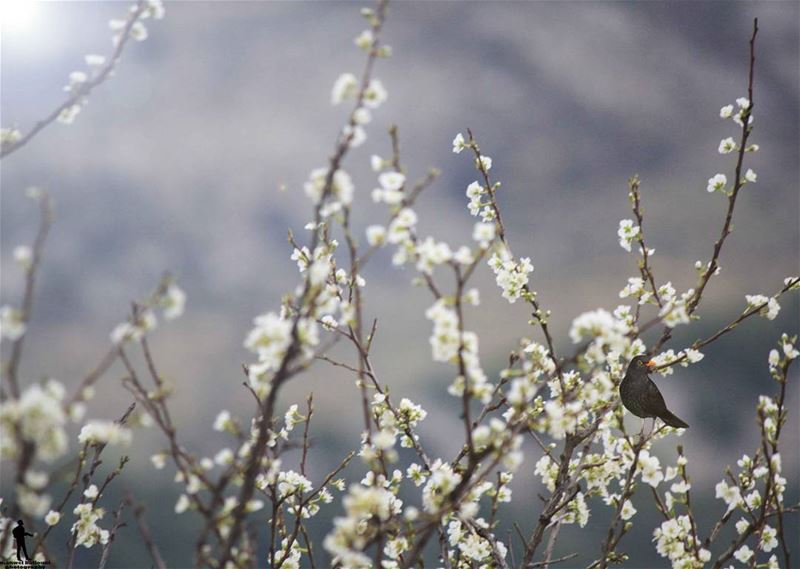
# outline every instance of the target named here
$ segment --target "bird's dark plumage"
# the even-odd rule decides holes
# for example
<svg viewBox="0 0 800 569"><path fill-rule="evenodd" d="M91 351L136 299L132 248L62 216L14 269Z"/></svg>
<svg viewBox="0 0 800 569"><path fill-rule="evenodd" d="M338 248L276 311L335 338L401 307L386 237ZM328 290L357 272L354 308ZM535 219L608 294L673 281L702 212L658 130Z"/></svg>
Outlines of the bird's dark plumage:
<svg viewBox="0 0 800 569"><path fill-rule="evenodd" d="M669 426L677 428L686 428L690 426L668 410L664 400L657 386L648 376L649 365L648 358L640 355L633 358L619 387L621 399L625 407L632 413L641 418L660 418Z"/></svg>

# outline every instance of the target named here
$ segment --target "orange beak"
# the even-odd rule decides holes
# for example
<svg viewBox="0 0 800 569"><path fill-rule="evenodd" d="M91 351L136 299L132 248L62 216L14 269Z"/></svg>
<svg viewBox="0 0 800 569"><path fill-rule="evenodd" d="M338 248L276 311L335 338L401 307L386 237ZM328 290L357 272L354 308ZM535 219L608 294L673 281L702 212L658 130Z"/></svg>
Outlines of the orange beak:
<svg viewBox="0 0 800 569"><path fill-rule="evenodd" d="M657 367L658 364L653 360L651 360L645 363L646 366L651 369L655 367Z"/></svg>

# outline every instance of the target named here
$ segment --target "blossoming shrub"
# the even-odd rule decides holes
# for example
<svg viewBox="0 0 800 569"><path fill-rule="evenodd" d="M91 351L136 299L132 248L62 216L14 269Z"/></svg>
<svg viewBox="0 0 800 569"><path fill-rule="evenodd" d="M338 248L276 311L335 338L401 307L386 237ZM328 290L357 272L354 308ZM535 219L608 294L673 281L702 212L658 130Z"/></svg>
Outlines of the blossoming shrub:
<svg viewBox="0 0 800 569"><path fill-rule="evenodd" d="M719 152L733 159L708 180L707 191L726 196L727 215L709 260L696 262L697 284L684 292L654 276L655 251L645 243L639 177L628 181L633 217L619 222L620 247L637 259L638 274L621 279L620 304L614 310L597 309L574 317L568 335L577 348L571 355L556 354L548 311L534 290L533 261L512 251L498 197L502 187L492 176L493 159L482 152L472 132L456 134L452 150L473 162L477 178L466 187L467 210L478 219L462 243L451 244L418 232L417 198L436 178L435 170L415 182L400 159L397 128L390 129L393 155L369 159L375 178L371 199L386 207L382 218L367 226L364 237L350 222L357 185L344 166L349 150L366 142L369 123L389 94L373 73L376 61L392 53L380 40L387 3L361 10L368 27L354 41L367 57L363 74L343 73L333 84L331 103L351 106L327 165L312 169L304 188L310 214L303 237L290 236L299 281L274 310L256 316L243 342L253 358L244 368L246 386L258 406L254 416L238 416L221 409L212 428L228 436L228 444L205 457L186 448L169 412L172 387L160 375L148 342L160 319L171 320L183 314L187 296L167 274L150 297L134 304L129 318L110 333L111 347L97 368L69 393L58 381L27 382L17 375L33 303L34 285L51 219L50 199L39 189L28 193L41 206L41 229L33 247L18 247L13 254L27 280L21 305L1 307L2 336L9 344L0 408L2 458L14 464L15 479L4 480L0 546L6 559L12 556L11 530L17 518L49 527L70 523L67 565L72 566L76 547L96 550L102 567L124 519L132 519L157 568L165 565L139 506L130 495L115 507L104 499L108 488L124 471L127 455L103 478L97 473L105 447L129 448L137 425L151 425L163 433L164 449L150 458L156 477L169 472L182 489L174 512L200 518L194 564L218 568L261 566L292 568L311 566L405 568L426 565L453 567L536 567L571 559L552 557L561 526L592 524L591 509L607 509L609 518L590 568L626 561L624 538L638 513L631 500L637 491L653 498L651 507L664 519L652 531L652 547L674 567L721 566L729 562L771 567L791 564L783 518L798 508L784 503L786 486L779 443L785 420L788 371L798 355L796 335L782 334L764 369L775 379L775 393L760 396L755 409L761 444L727 471L713 490L719 501L719 521L711 528L700 527L692 507L692 487L688 458L679 444L673 456L654 454L654 441L674 441L682 432L656 422L648 433L629 433L617 391L630 359L649 354L662 375L703 360L702 349L753 316L775 319L781 295L800 289L799 277L788 277L772 295L746 295L744 311L715 333L683 347L666 348L674 328L695 322L707 283L719 273L720 254L731 226L737 197L758 175L743 166L746 155L759 149L748 141L753 130L753 59L747 94L720 110L739 133L720 142ZM411 266L432 297L427 317L431 355L451 376L446 392L458 401L463 417L463 444L455 457L432 456L418 430L428 413L405 394L395 394L381 379L371 359L377 324L363 319L368 287L361 273L378 248L391 249L393 266ZM312 479L306 468L314 398L287 405L278 399L284 386L320 364L346 368L355 375L363 434L349 453L321 479ZM478 331L470 328L469 310L486 294L497 294L530 314L531 335L508 347L508 365L497 374L488 374L482 364ZM110 74L129 38L146 39L145 18L164 16L158 0L141 0L124 20L112 22L116 50L110 60L87 56L91 71L70 74L69 99L50 118L71 123L92 88ZM123 385L134 403L118 421L86 419L95 384L115 361L127 370ZM510 539L497 534L498 521L519 477L540 479L547 492ZM306 524L324 508L336 513L324 539L314 544ZM3 154L16 151L37 133L3 129ZM469 281L484 264L494 273L497 291L478 291ZM334 361L326 352L336 341L353 345L354 361ZM34 552L39 559L52 558L46 547L49 529L35 538ZM64 491L54 485L60 461L68 465L70 482ZM287 469L282 455L290 449L301 449L300 466ZM736 529L732 543L721 543L722 530L731 522ZM525 457L522 446L529 437L541 452ZM361 475L346 480L342 472L352 462ZM647 343L644 332L660 328L658 339ZM80 427L76 441L67 435L70 423ZM133 354L144 356L142 366L134 364Z"/></svg>

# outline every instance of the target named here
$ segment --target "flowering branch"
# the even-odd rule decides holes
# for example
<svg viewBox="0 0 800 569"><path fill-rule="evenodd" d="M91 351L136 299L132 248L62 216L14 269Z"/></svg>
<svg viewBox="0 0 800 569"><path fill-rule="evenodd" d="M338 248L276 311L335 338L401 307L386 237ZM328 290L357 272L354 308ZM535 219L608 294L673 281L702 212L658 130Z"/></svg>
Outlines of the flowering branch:
<svg viewBox="0 0 800 569"><path fill-rule="evenodd" d="M15 129L5 129L0 144L0 158L7 156L23 147L41 131L48 126L57 121L68 124L72 122L92 91L107 80L112 74L120 60L124 50L131 38L141 41L147 38L147 31L141 21L152 16L157 19L163 18L164 10L160 0L140 0L132 7L124 21L112 20L112 29L116 30L114 38L115 48L111 56L107 61L102 56L87 56L87 63L97 69L90 78L85 72L73 72L70 76L70 84L64 89L71 93L64 102L44 118L38 121L24 136Z"/></svg>
<svg viewBox="0 0 800 569"><path fill-rule="evenodd" d="M719 237L715 243L711 259L707 266L701 271L698 283L686 304L686 314L689 319L699 305L703 293L712 276L718 273L720 256L724 242L731 231L734 210L739 192L747 180L742 175L742 171L745 153L756 148L746 146L752 129L751 123L754 104L754 92L753 87L755 64L755 42L758 31L758 19L754 18L753 30L749 43L750 53L748 79L748 98L739 101L741 109L738 119L741 124L741 133L740 142L737 147L731 138L720 144L720 152L728 152L734 148L737 148L737 159L735 167L735 176L732 190L728 195L728 203L725 220ZM655 354L671 337L672 329L668 325L663 331L661 336L652 349Z"/></svg>
<svg viewBox="0 0 800 569"><path fill-rule="evenodd" d="M575 558L576 554L553 557L564 526L586 526L595 501L610 507L610 520L590 568L605 568L628 559L618 548L634 522L633 496L645 484L663 521L653 532L656 551L677 567L698 568L711 560L711 550L738 511L737 536L713 563L719 568L731 559L763 567L748 542L767 554L779 547L785 565L791 566L783 516L800 508L783 504L785 486L778 443L786 417L785 400L788 369L798 354L795 338L785 334L769 356L770 373L781 384L778 398L760 397L757 414L762 441L753 458L742 456L737 474L730 469L715 490L728 507L702 541L685 456L679 445L676 466L662 467L653 443L674 436L675 429L664 424L631 436L618 390L628 364L637 356L658 350L670 339L673 326L691 321L712 275L717 272L722 245L730 231L737 193L756 176L742 167L751 128L755 27L750 42L749 98L737 100L742 131L733 189L717 174L708 187L728 194L728 215L708 265L699 267L699 286L678 297L670 282L658 287L644 235L639 178L628 180L634 220L622 220L618 234L625 250L637 243L643 257L620 297L638 299L637 305L590 311L575 318L568 334L578 348L571 358L558 358L549 319L531 282L532 262L512 255L489 156L482 153L471 130L452 141L455 154L468 149L479 178L467 186L468 210L476 218L470 243L456 247L417 232L417 198L438 177L435 169L412 185L401 157L399 128L390 126L390 157L369 159L379 185L371 193L372 200L388 206L383 225L366 226L366 247L361 247L354 206L355 183L342 167L351 149L363 143L371 114L388 96L381 82L372 77L374 62L392 51L380 41L387 2L361 10L369 25L354 41L367 54L362 76L345 73L335 81L331 102L354 102L325 167L313 170L303 188L313 205L306 240L289 233L291 256L301 275L295 291L283 298L279 310L258 316L244 343L258 361L243 365L244 385L257 407L245 421L222 409L212 426L232 441L212 456L196 455L185 447L171 411L172 384L160 373L152 341L159 308L166 320L180 315L186 298L168 274L146 300L133 303L128 317L111 332L112 347L81 381L71 398L57 381L21 387L16 371L21 355L12 353L13 378L3 384L0 418L4 433L2 453L16 462L16 498L11 511L55 527L80 484L81 492L70 533L68 566L74 565L76 547L102 545L99 565L107 565L111 545L130 511L155 567L166 566L139 507L129 494L116 506L109 531L101 528L103 494L127 464L128 456L96 483L105 445L128 444L133 424L153 424L164 438L166 448L150 458L158 471L171 459L182 490L174 512L195 511L202 521L194 552L196 566L223 569L268 565L275 569L310 567L406 569L422 567L435 548L445 569L546 567ZM398 397L382 379L372 352L378 338L378 319L367 317L365 267L379 248L392 246L392 265L413 265L413 284L428 288L433 304L424 312L432 327L429 339L432 360L447 365L454 412L460 415L464 435L447 461L424 446L420 425L428 413L406 397ZM280 414L281 388L321 360L356 376L361 442L315 485L308 474L315 455L310 423L315 411L313 394ZM532 312L531 329L543 331L543 344L522 336L506 350L508 362L498 373L487 373L480 362L478 333L468 328L469 308L480 304L481 292L470 281L486 262L502 295L510 304L521 298ZM36 461L50 462L67 454L66 419L81 422L95 385L117 360L126 369L122 385L136 401L119 421L89 421L81 430L73 479L58 507L50 510L49 476L32 468ZM518 538L496 536L504 504L511 502L513 478L523 460L523 437L528 434L541 452L532 471L546 487L540 509L527 530L513 522ZM676 355L672 350L656 356L661 370L702 359L699 351L756 314L775 318L782 294L800 288L800 277L790 277L773 296L747 295L747 309L721 329ZM26 296L16 325L9 311L3 312L3 335L19 333L12 349L21 353L21 337L31 312L34 278L49 219L32 251L16 256L26 267ZM341 491L341 510L320 545L310 540L308 521L335 497ZM139 3L123 25L113 64L150 4ZM341 339L354 347L356 361L341 361L328 353ZM640 306L656 304L659 316L639 326ZM642 333L664 323L663 335L648 349ZM92 82L72 81L75 104L94 86ZM2 516L1 551L11 538L9 519ZM361 479L347 479L359 456ZM49 528L36 542L37 555L42 555ZM728 138L719 147L724 154L738 147ZM672 481L668 491L659 491L659 484ZM291 451L295 470L285 467ZM720 114L732 117L732 104ZM765 565L777 566L777 553Z"/></svg>

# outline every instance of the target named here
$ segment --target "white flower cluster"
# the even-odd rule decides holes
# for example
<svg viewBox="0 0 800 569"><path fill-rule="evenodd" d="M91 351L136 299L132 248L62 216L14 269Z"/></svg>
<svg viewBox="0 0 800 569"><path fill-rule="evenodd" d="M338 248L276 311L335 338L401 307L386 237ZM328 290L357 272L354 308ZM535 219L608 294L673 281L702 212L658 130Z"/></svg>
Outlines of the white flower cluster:
<svg viewBox="0 0 800 569"><path fill-rule="evenodd" d="M80 443L94 445L129 446L132 440L132 431L116 422L100 420L92 420L82 427L78 439Z"/></svg>
<svg viewBox="0 0 800 569"><path fill-rule="evenodd" d="M464 331L463 338L459 332L458 316L455 310L446 299L439 299L432 306L428 308L425 314L426 318L433 321L433 330L430 340L433 360L448 363L456 363L460 346L463 342L466 350L466 345L478 341L474 333Z"/></svg>
<svg viewBox="0 0 800 569"><path fill-rule="evenodd" d="M153 311L148 308L139 312L135 321L122 322L113 329L110 336L113 343L119 345L129 341L138 342L149 332L153 330L157 327L157 319Z"/></svg>
<svg viewBox="0 0 800 569"><path fill-rule="evenodd" d="M778 374L778 368L788 362L800 356L800 351L796 348L797 339L796 335L791 337L787 334L783 333L778 344L781 348L783 355L776 349L772 349L769 354L768 359L769 367L771 375L780 381L786 380L782 375Z"/></svg>
<svg viewBox="0 0 800 569"><path fill-rule="evenodd" d="M131 318L127 321L119 324L113 329L110 335L111 341L118 346L128 342L138 342L148 333L157 328L158 322L155 312L150 306L159 306L162 311L162 316L167 320L172 320L181 316L184 312L186 300L186 294L174 281L170 281L165 287L161 287L151 299L146 303L145 307L137 311L136 318Z"/></svg>
<svg viewBox="0 0 800 569"><path fill-rule="evenodd" d="M523 418L534 419L543 411L543 399L538 395L541 385L540 381L543 374L547 379L555 372L555 365L547 349L542 345L524 338L521 341L523 348L520 354L520 370L502 370L501 377L513 377L505 396L510 408L502 415L507 422L522 420Z"/></svg>
<svg viewBox="0 0 800 569"><path fill-rule="evenodd" d="M461 475L453 471L451 466L438 458L431 466L431 473L422 491L423 507L426 512L433 514L438 512L447 502L450 495L462 480Z"/></svg>
<svg viewBox="0 0 800 569"><path fill-rule="evenodd" d="M751 310L760 307L759 314L769 320L774 320L777 316L781 308L775 297L769 297L762 295L745 295L747 306L746 310Z"/></svg>
<svg viewBox="0 0 800 569"><path fill-rule="evenodd" d="M44 486L46 486L48 481L47 473L39 472L30 472L26 473L24 484L18 484L16 488L18 504L22 512L34 518L43 518L51 505L51 496L43 492ZM35 479L40 477L40 481Z"/></svg>
<svg viewBox="0 0 800 569"><path fill-rule="evenodd" d="M635 225L633 220L629 219L624 219L619 222L618 234L620 246L624 249L629 252L632 250L632 244L640 235L640 227Z"/></svg>
<svg viewBox="0 0 800 569"><path fill-rule="evenodd" d="M401 447L410 449L419 438L412 430L427 417L427 412L419 405L415 404L407 398L403 398L397 408L389 407L387 395L379 393L373 396L371 407L372 412L376 419L379 432L372 437L372 442L375 447L385 452L394 446L399 435Z"/></svg>
<svg viewBox="0 0 800 569"><path fill-rule="evenodd" d="M5 305L0 308L0 338L6 338L12 341L16 341L24 335L27 329L24 312L20 309Z"/></svg>
<svg viewBox="0 0 800 569"><path fill-rule="evenodd" d="M736 105L737 109L734 113L734 104L729 104L722 107L719 114L720 118L726 119L731 118L739 127L744 125L745 116L748 120L748 125L752 124L753 118L750 109L751 105L750 100L745 97L740 97L736 99Z"/></svg>
<svg viewBox="0 0 800 569"><path fill-rule="evenodd" d="M711 559L711 552L704 548L700 548L692 528L692 524L688 515L682 515L676 518L672 518L662 523L653 533L657 552L671 561L673 568L700 569ZM697 554L694 553L697 547Z"/></svg>
<svg viewBox="0 0 800 569"><path fill-rule="evenodd" d="M629 360L635 356L645 352L645 347L642 341L637 338L632 341L628 336L633 322L629 306L619 306L612 314L602 308L581 314L573 320L569 333L571 340L577 344L589 338L591 341L585 352L584 357L588 363L597 365L605 363L610 355L615 354Z"/></svg>
<svg viewBox="0 0 800 569"><path fill-rule="evenodd" d="M343 567L362 568L372 567L371 559L362 552L372 537L393 517L401 514L403 504L388 487L392 482L373 477L372 481L376 485L368 486L354 484L350 486L348 493L342 500L345 510L345 516L334 518L334 529L324 538L323 546L333 557L333 564L341 563ZM397 556L404 548L402 543L395 543L393 547Z"/></svg>
<svg viewBox="0 0 800 569"><path fill-rule="evenodd" d="M147 0L140 16L132 25L129 33L131 38L137 41L144 41L148 36L148 32L142 21L149 18L160 19L164 17L165 11L162 0ZM127 22L123 20L111 20L108 25L115 33L112 39L116 46L122 39L122 34ZM130 9L133 12L135 8Z"/></svg>
<svg viewBox="0 0 800 569"><path fill-rule="evenodd" d="M418 219L417 215L412 208L404 207L395 215L389 225L386 239L390 243L398 246L392 258L393 265L398 266L404 265L407 261L415 255L415 235L414 233Z"/></svg>
<svg viewBox="0 0 800 569"><path fill-rule="evenodd" d="M98 527L97 522L104 516L105 512L103 508L95 507L94 502L81 502L72 512L79 518L72 526L71 531L76 537L75 547L82 546L90 548L99 543L105 545L109 542L110 531Z"/></svg>
<svg viewBox="0 0 800 569"><path fill-rule="evenodd" d="M476 452L481 452L489 448L493 449L494 453L502 458L504 466L514 472L522 462L523 456L519 450L522 445L523 439L521 435L512 436L511 425L496 417L489 419L489 424L480 425L472 431L472 440Z"/></svg>
<svg viewBox="0 0 800 569"><path fill-rule="evenodd" d="M448 262L453 258L453 254L447 242L438 242L432 237L428 236L417 245L415 250L417 262L416 263L416 269L423 274L431 275L433 271L434 267Z"/></svg>
<svg viewBox="0 0 800 569"><path fill-rule="evenodd" d="M675 362L679 362L682 367L686 367L690 364L698 363L704 358L704 354L696 349L688 348L676 353L673 349L669 349L653 357L652 360L660 369L656 371L663 376L670 375L674 373L674 365L669 365Z"/></svg>
<svg viewBox="0 0 800 569"><path fill-rule="evenodd" d="M273 312L269 312L254 318L255 326L249 333L245 341L245 347L258 355L258 363L249 366L248 377L251 386L260 397L268 394L271 388L271 374L279 369L289 347L292 342L293 321L283 315L279 315ZM297 323L297 336L301 343L305 356L310 358L313 349L319 342L318 328L316 322L310 318L300 318Z"/></svg>
<svg viewBox="0 0 800 569"><path fill-rule="evenodd" d="M655 488L664 480L664 474L661 469L660 460L655 456L650 454L648 450L645 449L640 452L638 459L638 471L641 476L642 482L646 483Z"/></svg>
<svg viewBox="0 0 800 569"><path fill-rule="evenodd" d="M338 105L352 98L357 103L350 116L350 121L342 130L342 139L349 147L354 148L363 144L367 137L364 126L372 120L372 111L381 106L390 96L379 79L370 79L368 84L362 89L357 77L351 73L342 73L334 82L331 91L331 105ZM375 35L372 30L365 30L353 40L356 46L366 51L371 52L380 57L388 57L391 53L391 48L387 46L377 46Z"/></svg>
<svg viewBox="0 0 800 569"><path fill-rule="evenodd" d="M529 257L524 257L516 261L506 247L501 246L493 253L488 262L495 275L496 284L502 291L502 297L512 304L522 295L529 281L528 275L533 272L534 268Z"/></svg>
<svg viewBox="0 0 800 569"><path fill-rule="evenodd" d="M74 71L69 74L68 83L63 90L78 97L77 102L62 109L57 117L58 122L65 124L72 124L86 102L85 97L81 98L90 80L96 80L101 73L107 73L104 67L106 63L106 58L100 55L90 54L84 57L89 71ZM137 41L144 41L148 36L148 30L142 21L149 18L162 19L165 11L161 0L147 0L142 11L136 18L128 28L128 20L116 19L110 20L109 26L113 32L112 39L115 46L122 40L127 28L127 33L129 37ZM135 11L138 7L132 6L131 12ZM116 60L110 64L116 64Z"/></svg>
<svg viewBox="0 0 800 569"><path fill-rule="evenodd" d="M44 386L37 384L32 385L25 390L18 399L10 398L0 404L0 456L6 459L16 457L20 450L17 446L17 437L15 433L18 432L23 442L31 443L35 458L48 462L52 462L64 455L68 448L68 439L64 429L67 418L63 408L65 390L61 383L51 379L46 382Z"/></svg>
<svg viewBox="0 0 800 569"><path fill-rule="evenodd" d="M379 187L374 189L371 194L372 200L376 203L386 203L387 205L394 206L401 204L405 195L403 189L406 179L402 173L394 171L382 172L378 177Z"/></svg>
<svg viewBox="0 0 800 569"><path fill-rule="evenodd" d="M32 266L33 260L33 252L30 247L26 246L16 246L13 251L13 256L14 260L19 266L25 270L29 270Z"/></svg>
<svg viewBox="0 0 800 569"><path fill-rule="evenodd" d="M309 175L309 179L304 185L304 191L314 204L318 204L325 200L325 204L320 210L321 216L325 218L342 210L343 206L351 205L353 199L355 187L349 174L342 169L338 169L331 175L328 168L315 168Z"/></svg>
<svg viewBox="0 0 800 569"><path fill-rule="evenodd" d="M726 187L727 183L727 177L723 174L719 173L714 176L708 180L707 190L710 194L716 191L724 191Z"/></svg>
<svg viewBox="0 0 800 569"><path fill-rule="evenodd" d="M459 332L458 315L445 298L436 301L425 313L426 318L432 320L434 324L430 342L434 361L459 364L459 359L463 361L466 378L460 374L447 390L450 394L456 396L462 396L466 387L471 396L485 403L489 402L494 387L489 382L481 366L478 351L478 336L474 332L468 331Z"/></svg>
<svg viewBox="0 0 800 569"><path fill-rule="evenodd" d="M468 185L466 191L466 195L468 199L468 209L471 215L476 216L480 215L482 222L493 222L496 218L496 212L491 200L490 193L486 187L482 185L476 180ZM498 190L501 184L497 181L492 189L494 191Z"/></svg>
<svg viewBox="0 0 800 569"><path fill-rule="evenodd" d="M561 440L565 438L567 434L574 433L579 424L583 423L588 417L582 401L578 400L569 401L565 403L554 396L554 398L545 402L544 407L545 414L536 429L540 431L547 431L555 440ZM554 388L559 384L556 382L551 382L551 386Z"/></svg>
<svg viewBox="0 0 800 569"><path fill-rule="evenodd" d="M14 144L19 141L22 137L21 132L17 128L9 127L0 128L0 147Z"/></svg>
<svg viewBox="0 0 800 569"><path fill-rule="evenodd" d="M628 277L628 283L619 293L619 298L625 298L632 297L638 299L638 304L642 305L645 304L653 298L652 292L646 290L645 285L645 281L640 277Z"/></svg>
<svg viewBox="0 0 800 569"><path fill-rule="evenodd" d="M753 122L753 118L750 107L750 102L747 98L741 97L736 99L736 106L739 108L734 113L734 104L723 106L720 110L720 117L724 119L731 118L739 127L744 125L745 116L749 126ZM724 174L718 173L708 180L707 189L708 193L719 192L726 195L731 195L731 190L727 189L728 180ZM733 137L728 137L720 141L718 148L719 154L728 154L740 149ZM748 183L755 183L757 180L757 174L750 168L748 168L739 182L740 187ZM758 145L754 144L747 147L745 150L749 152L754 152L758 150Z"/></svg>
<svg viewBox="0 0 800 569"><path fill-rule="evenodd" d="M670 281L660 287L657 291L662 302L662 307L659 312L659 316L665 325L671 328L681 324L687 324L691 321L687 306L695 294L695 289L690 289L678 296Z"/></svg>
<svg viewBox="0 0 800 569"><path fill-rule="evenodd" d="M492 567L496 565L495 558L505 559L507 555L507 549L502 540L496 540L488 523L482 517L468 522L463 522L459 519L453 519L447 525L447 538L451 549L447 550L448 558L448 565L456 569L469 569L476 566L485 567Z"/></svg>
<svg viewBox="0 0 800 569"><path fill-rule="evenodd" d="M163 295L160 296L159 303L163 311L163 315L166 320L173 320L179 318L184 313L186 301L186 295L184 291L173 282L167 288Z"/></svg>

